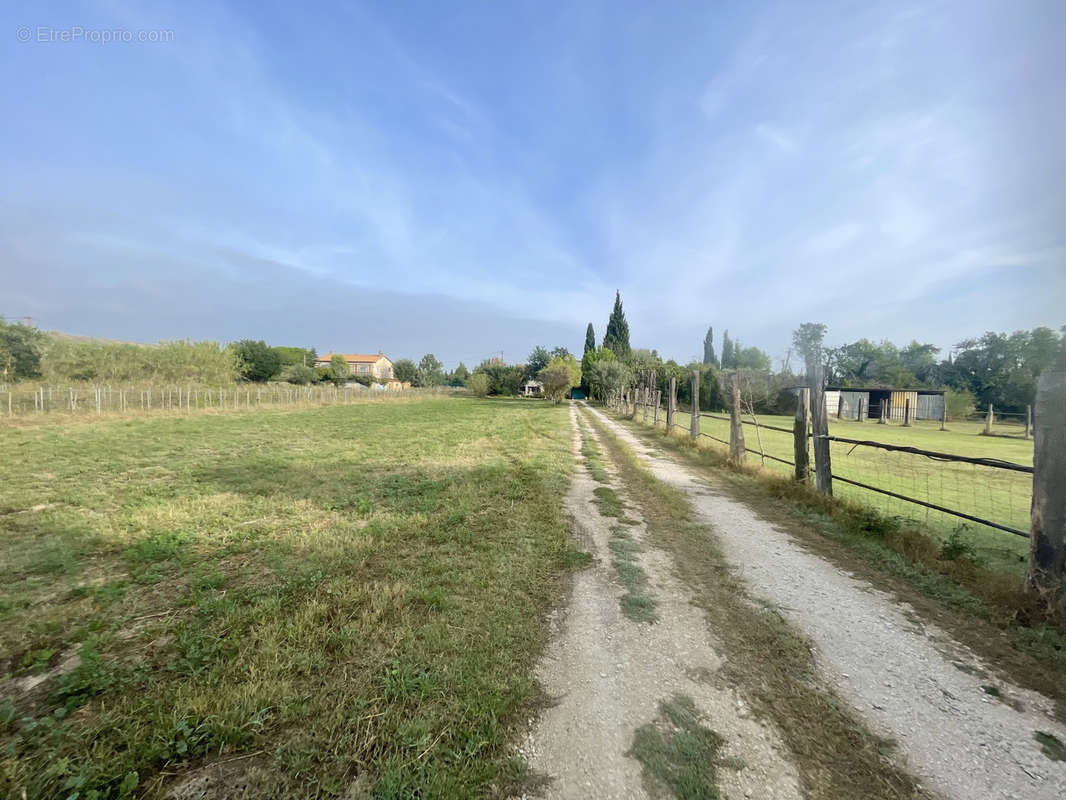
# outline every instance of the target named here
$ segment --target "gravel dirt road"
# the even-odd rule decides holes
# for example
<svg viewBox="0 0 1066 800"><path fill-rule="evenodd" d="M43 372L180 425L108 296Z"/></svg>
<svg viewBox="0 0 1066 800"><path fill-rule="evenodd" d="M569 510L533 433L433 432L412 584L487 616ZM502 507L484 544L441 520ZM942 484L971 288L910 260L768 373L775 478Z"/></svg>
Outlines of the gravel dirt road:
<svg viewBox="0 0 1066 800"><path fill-rule="evenodd" d="M616 519L602 515L593 492L599 485L580 464L566 501L581 546L595 557L593 565L575 575L568 603L552 618L553 639L537 671L542 687L555 701L532 724L519 750L534 771L549 779L540 796L551 798L648 798L640 763L630 753L637 728L655 721L660 703L678 694L690 697L711 728L726 740L719 753L724 763L735 764L717 769L719 786L726 798L801 798L796 772L772 724L754 718L741 695L715 678L722 661L702 612L690 603L675 574L669 556L648 542L639 509L628 503L609 463L604 463L612 486L626 505L625 515L632 523L628 529L641 548L636 557L648 580L648 591L656 603L657 621L637 623L624 615L619 601L624 592L612 567L609 541ZM580 455L581 437L573 405L571 409L574 456Z"/></svg>
<svg viewBox="0 0 1066 800"><path fill-rule="evenodd" d="M631 434L625 427L597 410L590 411L632 450L657 478L685 493L702 520L714 530L726 558L746 581L753 595L777 606L786 619L815 645L817 663L826 680L848 701L872 730L895 740L905 766L938 795L955 800L1014 798L1018 800L1060 800L1066 796L1066 762L1047 757L1034 735L1044 731L1066 742L1066 727L1055 719L1050 699L989 676L993 670L942 630L922 622L913 611L893 597L804 549L785 531L767 522L755 511ZM994 683L1001 695L998 700L981 688ZM632 663L637 669L658 668L655 664ZM565 685L564 677L550 676L558 688ZM603 587L585 586L586 591L600 591ZM683 626L691 633L695 620ZM702 658L712 658L701 648Z"/></svg>

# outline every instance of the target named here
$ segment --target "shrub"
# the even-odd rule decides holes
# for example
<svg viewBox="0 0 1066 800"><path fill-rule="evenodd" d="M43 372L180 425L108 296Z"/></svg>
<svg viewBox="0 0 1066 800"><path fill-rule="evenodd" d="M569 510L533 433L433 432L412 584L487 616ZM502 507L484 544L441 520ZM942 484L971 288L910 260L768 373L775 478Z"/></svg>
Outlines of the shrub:
<svg viewBox="0 0 1066 800"><path fill-rule="evenodd" d="M245 339L235 343L234 348L239 360L241 377L247 380L259 382L268 380L278 373L281 366L281 358L277 351L269 346L262 340L251 340Z"/></svg>
<svg viewBox="0 0 1066 800"><path fill-rule="evenodd" d="M962 420L975 413L976 409L976 396L971 392L964 389L948 389L945 394L946 413L949 420Z"/></svg>
<svg viewBox="0 0 1066 800"><path fill-rule="evenodd" d="M484 397L488 394L490 386L489 377L483 373L474 373L467 381L467 389L475 396L480 397Z"/></svg>
<svg viewBox="0 0 1066 800"><path fill-rule="evenodd" d="M301 364L292 364L284 370L281 376L283 380L295 385L306 385L312 382L315 377L315 372L314 368Z"/></svg>
<svg viewBox="0 0 1066 800"><path fill-rule="evenodd" d="M558 404L565 396L567 392L574 384L571 373L564 365L544 367L538 374L538 378L541 382L543 395L554 404Z"/></svg>

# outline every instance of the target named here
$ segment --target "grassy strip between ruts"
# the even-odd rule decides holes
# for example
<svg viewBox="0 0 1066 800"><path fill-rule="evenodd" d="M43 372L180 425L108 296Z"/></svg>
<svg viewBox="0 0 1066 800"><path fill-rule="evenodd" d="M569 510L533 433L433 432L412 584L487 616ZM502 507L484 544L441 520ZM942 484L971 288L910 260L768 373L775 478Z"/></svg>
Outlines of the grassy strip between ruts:
<svg viewBox="0 0 1066 800"><path fill-rule="evenodd" d="M1059 719L1066 720L1066 621L1061 611L1044 608L1025 593L1018 577L990 570L958 551L893 518L887 518L866 507L817 494L812 488L756 469L733 466L718 450L694 446L689 438L621 420L634 434L657 446L664 446L755 509L765 518L788 529L803 545L903 598L922 617L947 630L1018 685L1038 691L1056 700Z"/></svg>
<svg viewBox="0 0 1066 800"><path fill-rule="evenodd" d="M546 637L541 615L559 597L559 579L576 559L561 509L572 461L567 410L540 403L434 398L418 403L317 408L267 414L198 415L0 430L0 451L17 455L0 462L0 560L8 574L0 590L0 796L34 798L190 797L286 797L449 797L510 793L525 776L510 747L513 727L537 700L531 667Z"/></svg>
<svg viewBox="0 0 1066 800"><path fill-rule="evenodd" d="M724 741L719 735L702 724L699 714L691 697L679 694L659 703L660 718L653 722L640 727L636 732L630 753L642 764L645 783L651 796L662 796L667 791L679 800L716 800L719 796L716 784L716 769L718 765L718 751Z"/></svg>
<svg viewBox="0 0 1066 800"><path fill-rule="evenodd" d="M593 418L612 460L618 468L630 499L641 508L651 539L671 553L681 579L691 588L693 601L703 608L726 657L724 673L743 690L761 716L773 720L792 754L808 797L837 800L924 797L916 783L886 756L894 745L868 731L849 711L846 704L817 680L810 647L775 610L756 605L749 599L744 583L734 576L710 532L700 522L683 494L654 478L613 434Z"/></svg>
<svg viewBox="0 0 1066 800"><path fill-rule="evenodd" d="M612 554L612 563L618 580L627 590L620 600L621 610L626 617L635 622L653 622L657 620L655 600L647 592L647 576L635 557L640 548L628 528L635 522L625 516L625 506L614 490L608 486L601 486L594 489L594 500L602 516L618 518L618 523L611 528L608 546ZM579 417L582 439L582 451L588 471L596 481L603 483L608 482L608 475L602 464L602 458L594 440L589 436L586 423Z"/></svg>

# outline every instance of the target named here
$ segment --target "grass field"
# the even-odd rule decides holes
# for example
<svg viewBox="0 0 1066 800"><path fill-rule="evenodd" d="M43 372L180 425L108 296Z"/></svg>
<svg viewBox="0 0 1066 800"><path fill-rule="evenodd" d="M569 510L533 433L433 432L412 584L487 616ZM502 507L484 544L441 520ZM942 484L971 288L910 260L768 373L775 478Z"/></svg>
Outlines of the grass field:
<svg viewBox="0 0 1066 800"><path fill-rule="evenodd" d="M541 615L557 594L557 580L575 560L560 507L571 465L566 407L516 401L429 399L419 402L0 428L0 559L6 570L0 590L0 796L33 798L196 797L206 784L212 797L455 796L502 793L524 777L507 744L512 726L536 699L530 666L543 642Z"/></svg>
<svg viewBox="0 0 1066 800"><path fill-rule="evenodd" d="M1029 529L1032 476L1025 473L959 463L933 460L926 457L834 442L831 447L833 474L1023 530ZM897 422L886 424L830 419L830 434L852 439L877 441L952 454L991 458L1032 466L1033 442L1019 437L982 436L983 422L949 422L947 431L939 431L939 423L920 422L905 428ZM916 520L945 543L957 532L953 547L971 547L978 558L1019 575L1024 572L1029 550L1028 539L837 481L834 485L834 494L872 507L886 515ZM757 436L753 425L744 425L745 443L750 450L761 450L766 454L793 461L793 435L761 428ZM729 440L729 421L702 417L700 431L723 440ZM792 467L748 452L748 464L759 464L773 474L792 474ZM792 430L793 416L759 416L760 424ZM679 412L678 423L687 429L690 417ZM724 450L726 446L702 436L701 441Z"/></svg>

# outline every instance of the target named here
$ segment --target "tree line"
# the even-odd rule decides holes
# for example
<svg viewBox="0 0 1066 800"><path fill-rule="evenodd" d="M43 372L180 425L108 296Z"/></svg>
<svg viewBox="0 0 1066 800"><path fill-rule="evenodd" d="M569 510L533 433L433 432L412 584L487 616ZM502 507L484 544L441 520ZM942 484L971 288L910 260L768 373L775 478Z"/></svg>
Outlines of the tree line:
<svg viewBox="0 0 1066 800"><path fill-rule="evenodd" d="M998 411L1020 413L1034 400L1038 375L1060 359L1066 360L1066 325L1059 332L1047 327L1009 333L987 332L981 336L960 341L941 359L938 346L914 340L902 347L886 340L876 343L863 339L832 348L822 346L828 327L820 323L803 323L793 333L792 346L778 371L773 370L770 356L758 347L745 347L725 330L718 350L713 326L708 327L702 343L702 360L684 364L662 359L654 349L632 348L620 295L617 291L602 343L597 347L592 323L588 324L582 361L582 388L592 398L605 399L610 393L634 387L650 379L666 395L671 377L677 380L679 402L691 404L690 375L699 372L700 396L696 400L703 411L726 408L724 378L736 376L749 410L765 413L791 413L794 408L793 387L803 382L814 365L823 365L827 384L858 388L945 389L950 415L960 418L991 403Z"/></svg>
<svg viewBox="0 0 1066 800"><path fill-rule="evenodd" d="M978 407L985 408L990 404L1002 412L1020 413L1033 403L1039 374L1066 356L1066 325L1059 332L1047 327L1006 333L990 332L958 342L944 358L939 358L940 347L914 340L902 348L886 340L876 343L863 339L836 347L823 348L821 344L828 328L820 323L804 323L793 335L793 347L805 362L815 358L826 368L827 384L858 388L945 389L956 416Z"/></svg>

